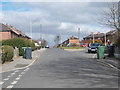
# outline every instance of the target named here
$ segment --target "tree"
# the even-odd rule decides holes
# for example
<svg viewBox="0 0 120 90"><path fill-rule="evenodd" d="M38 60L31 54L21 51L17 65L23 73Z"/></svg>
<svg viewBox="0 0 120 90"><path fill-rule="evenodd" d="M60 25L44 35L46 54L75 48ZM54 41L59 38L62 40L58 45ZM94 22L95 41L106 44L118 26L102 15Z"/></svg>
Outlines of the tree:
<svg viewBox="0 0 120 90"><path fill-rule="evenodd" d="M120 35L120 2L111 2L113 3L108 3L108 5L106 6L108 6L107 10L102 10L102 13L100 17L99 22L101 25L104 25L116 30L117 30L117 35L116 36L118 37L114 38L114 41L117 43L114 43L118 45L119 48L120 46L118 43L119 43Z"/></svg>
<svg viewBox="0 0 120 90"><path fill-rule="evenodd" d="M55 46L57 46L58 45L60 40L61 40L61 38L60 34L58 35L56 35L54 41L55 42Z"/></svg>
<svg viewBox="0 0 120 90"><path fill-rule="evenodd" d="M118 3L116 2L111 2L113 3L109 3L107 4L108 8L106 10L102 10L102 12L100 16L99 22L102 26L103 25L107 26L116 30L119 30L119 24L120 24L118 10Z"/></svg>

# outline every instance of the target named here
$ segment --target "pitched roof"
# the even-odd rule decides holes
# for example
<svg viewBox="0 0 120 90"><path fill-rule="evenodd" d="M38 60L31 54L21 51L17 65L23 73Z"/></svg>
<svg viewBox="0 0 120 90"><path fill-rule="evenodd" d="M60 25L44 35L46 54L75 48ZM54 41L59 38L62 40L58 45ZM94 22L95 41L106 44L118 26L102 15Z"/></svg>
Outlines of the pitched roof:
<svg viewBox="0 0 120 90"><path fill-rule="evenodd" d="M73 36L75 35L73 35L68 39L79 39Z"/></svg>
<svg viewBox="0 0 120 90"><path fill-rule="evenodd" d="M110 30L110 31L105 34L107 35L111 35L116 33L118 31L116 30Z"/></svg>
<svg viewBox="0 0 120 90"><path fill-rule="evenodd" d="M1 27L0 31L9 31L12 30L5 25L1 23L0 24L0 29Z"/></svg>
<svg viewBox="0 0 120 90"><path fill-rule="evenodd" d="M94 35L94 37L104 37L106 35L104 33L100 33L98 34L91 34L86 37L83 38L92 38L93 36Z"/></svg>
<svg viewBox="0 0 120 90"><path fill-rule="evenodd" d="M30 37L29 37L25 34L21 32L21 31L17 29L12 27L11 25L6 25L8 24L5 25L1 23L0 24L1 28L2 27L1 31L10 31L16 33L17 35L21 35L22 36L30 39Z"/></svg>

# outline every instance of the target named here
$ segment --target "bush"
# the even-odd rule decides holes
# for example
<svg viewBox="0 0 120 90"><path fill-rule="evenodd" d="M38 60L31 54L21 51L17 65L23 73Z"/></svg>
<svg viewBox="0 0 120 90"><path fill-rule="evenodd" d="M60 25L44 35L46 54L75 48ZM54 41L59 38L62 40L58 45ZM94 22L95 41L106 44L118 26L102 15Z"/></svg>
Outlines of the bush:
<svg viewBox="0 0 120 90"><path fill-rule="evenodd" d="M32 42L29 40L28 40L21 38L15 38L11 39L2 41L2 45L8 45L13 46L14 49L15 47L19 48L19 55L22 56L23 55L23 51L22 47L31 47L33 51L34 49L35 51L35 47L34 42Z"/></svg>
<svg viewBox="0 0 120 90"><path fill-rule="evenodd" d="M102 44L103 43L102 40L95 39L94 42L94 43L98 43ZM91 43L93 43L93 40L91 40Z"/></svg>
<svg viewBox="0 0 120 90"><path fill-rule="evenodd" d="M1 60L2 58L2 63L4 63L6 61L11 61L13 57L14 53L14 48L13 47L8 45L3 45L5 46L1 46L2 53L2 57Z"/></svg>

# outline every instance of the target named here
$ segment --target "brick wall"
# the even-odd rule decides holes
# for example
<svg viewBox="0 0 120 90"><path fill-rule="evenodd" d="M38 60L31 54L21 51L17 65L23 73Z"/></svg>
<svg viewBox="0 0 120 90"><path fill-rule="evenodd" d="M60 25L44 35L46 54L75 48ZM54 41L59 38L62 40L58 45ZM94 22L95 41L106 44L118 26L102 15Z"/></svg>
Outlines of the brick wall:
<svg viewBox="0 0 120 90"><path fill-rule="evenodd" d="M77 43L75 44L79 43L79 40L78 39L73 39L75 40L69 40L69 43Z"/></svg>
<svg viewBox="0 0 120 90"><path fill-rule="evenodd" d="M11 39L11 33L9 32L0 32L0 40L4 40Z"/></svg>

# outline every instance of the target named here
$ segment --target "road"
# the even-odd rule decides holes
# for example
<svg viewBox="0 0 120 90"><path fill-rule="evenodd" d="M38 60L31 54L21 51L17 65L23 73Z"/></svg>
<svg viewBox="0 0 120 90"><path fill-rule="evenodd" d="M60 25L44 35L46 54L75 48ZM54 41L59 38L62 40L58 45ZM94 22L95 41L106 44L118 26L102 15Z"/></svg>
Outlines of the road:
<svg viewBox="0 0 120 90"><path fill-rule="evenodd" d="M60 49L56 49L54 48L52 49L48 49L41 54L40 53L40 58L38 58L36 62L31 66L27 68L19 70L12 71L10 72L6 72L2 74L2 78L3 80L0 84L2 84L2 88L117 88L118 86L118 72L116 69L112 68L111 67L98 62L92 58L93 56L93 54L84 53L86 52L83 50L81 51L71 52Z"/></svg>

